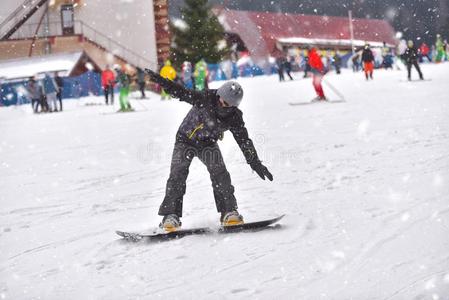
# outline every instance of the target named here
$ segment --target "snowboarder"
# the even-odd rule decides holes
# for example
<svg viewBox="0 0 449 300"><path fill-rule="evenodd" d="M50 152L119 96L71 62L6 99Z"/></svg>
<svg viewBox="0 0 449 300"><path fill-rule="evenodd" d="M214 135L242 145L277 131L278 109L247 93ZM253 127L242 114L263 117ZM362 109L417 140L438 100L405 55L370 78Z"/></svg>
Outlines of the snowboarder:
<svg viewBox="0 0 449 300"><path fill-rule="evenodd" d="M118 67L116 70L117 74L117 79L115 80L119 83L120 91L119 89L120 94L119 96L120 106L120 110L118 111L124 112L131 111L133 110L129 102L128 97L130 88L130 84L131 82L130 77L127 73L126 66L123 66L121 71Z"/></svg>
<svg viewBox="0 0 449 300"><path fill-rule="evenodd" d="M163 67L161 68L160 72L160 76L166 79L168 79L172 81L176 78L176 73L175 69L171 66L171 64L170 60L166 60ZM165 91L163 87L162 86L161 95L161 100L166 100L164 99L170 100L170 94Z"/></svg>
<svg viewBox="0 0 449 300"><path fill-rule="evenodd" d="M414 45L413 41L409 40L407 46L408 44L408 46L404 54L404 58L406 62L408 75L408 80L411 81L411 71L412 65L414 66L418 73L421 80L423 80L424 79L418 63L418 52Z"/></svg>
<svg viewBox="0 0 449 300"><path fill-rule="evenodd" d="M244 219L239 213L231 179L223 160L217 141L222 138L225 131L230 130L243 153L247 162L256 173L263 179L267 178L272 182L273 176L259 159L253 143L249 137L242 117L242 113L238 108L243 96L242 87L236 82L231 81L224 84L217 90L196 91L187 89L181 85L164 78L151 70L147 69L150 79L159 84L170 94L174 97L194 105L178 129L173 153L169 178L167 182L165 197L159 209L159 215L163 216L160 226L167 231L177 230L181 225L183 197L185 193L187 177L192 160L196 155L205 164L210 174L217 210L221 215L220 220L223 226L242 224Z"/></svg>
<svg viewBox="0 0 449 300"><path fill-rule="evenodd" d="M312 47L309 52L309 64L311 68L311 73L313 74L313 78L312 79L314 88L317 94L317 98L313 99L316 100L326 100L322 86L322 81L323 77L325 74L324 66L321 59L320 55L317 53L317 49L314 47Z"/></svg>
<svg viewBox="0 0 449 300"><path fill-rule="evenodd" d="M366 44L362 53L362 59L366 80L373 79L374 61L374 57L373 53L370 48L370 44Z"/></svg>
<svg viewBox="0 0 449 300"><path fill-rule="evenodd" d="M195 66L194 74L195 84L195 89L201 91L207 88L207 65L203 58L201 60L196 63Z"/></svg>
<svg viewBox="0 0 449 300"><path fill-rule="evenodd" d="M108 104L109 100L109 96L110 94L111 104L112 106L114 103L114 86L116 81L114 72L111 70L109 65L107 65L105 70L102 73L101 77L102 85L105 97L105 102L107 106Z"/></svg>

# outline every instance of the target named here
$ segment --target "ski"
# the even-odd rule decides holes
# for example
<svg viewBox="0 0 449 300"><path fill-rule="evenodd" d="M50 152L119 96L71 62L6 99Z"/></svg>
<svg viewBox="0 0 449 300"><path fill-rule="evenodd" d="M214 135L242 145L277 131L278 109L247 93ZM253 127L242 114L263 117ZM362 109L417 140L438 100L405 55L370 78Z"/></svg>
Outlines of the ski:
<svg viewBox="0 0 449 300"><path fill-rule="evenodd" d="M347 102L344 100L310 100L312 101L304 102L289 102L288 104L292 106L308 105L312 104L323 103L330 103L328 104L337 103L342 103Z"/></svg>

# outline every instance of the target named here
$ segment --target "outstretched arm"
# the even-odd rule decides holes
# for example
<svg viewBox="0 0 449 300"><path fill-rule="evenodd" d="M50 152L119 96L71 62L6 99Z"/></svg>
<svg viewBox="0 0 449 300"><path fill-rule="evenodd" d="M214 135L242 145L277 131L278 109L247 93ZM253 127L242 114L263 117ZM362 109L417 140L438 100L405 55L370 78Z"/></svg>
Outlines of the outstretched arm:
<svg viewBox="0 0 449 300"><path fill-rule="evenodd" d="M230 129L245 158L247 162L256 173L264 180L267 178L271 181L273 180L273 176L268 170L261 162L257 154L257 152L251 139L249 138L247 129L243 120L241 112L238 112L236 116L232 121L232 126Z"/></svg>
<svg viewBox="0 0 449 300"><path fill-rule="evenodd" d="M203 97L203 93L187 89L183 86L172 81L164 78L157 73L149 69L145 69L145 71L150 77L151 81L157 83L168 93L175 98L179 98L182 102L183 101L187 102L193 105Z"/></svg>

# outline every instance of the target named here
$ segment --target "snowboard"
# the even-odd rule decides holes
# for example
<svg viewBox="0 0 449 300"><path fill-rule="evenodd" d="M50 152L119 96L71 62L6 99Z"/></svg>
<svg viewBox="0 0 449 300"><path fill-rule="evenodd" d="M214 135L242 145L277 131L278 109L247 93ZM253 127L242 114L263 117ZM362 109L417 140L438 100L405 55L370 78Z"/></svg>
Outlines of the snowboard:
<svg viewBox="0 0 449 300"><path fill-rule="evenodd" d="M163 232L156 230L150 233L138 233L132 232L116 231L116 233L127 241L135 242L142 241L161 241L181 238L186 236L193 235L219 234L240 232L249 231L256 231L273 228L275 227L269 225L271 225L277 222L282 219L286 215L281 215L281 216L271 219L254 222L245 223L240 225L226 226L227 227L221 226L216 229L208 227L203 227L188 229L182 229L172 232Z"/></svg>

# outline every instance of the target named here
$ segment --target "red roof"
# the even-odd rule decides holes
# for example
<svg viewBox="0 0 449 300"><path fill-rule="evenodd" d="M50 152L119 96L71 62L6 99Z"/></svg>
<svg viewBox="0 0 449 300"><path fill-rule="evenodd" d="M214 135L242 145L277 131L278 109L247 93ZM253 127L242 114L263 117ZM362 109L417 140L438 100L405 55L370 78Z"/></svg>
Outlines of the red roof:
<svg viewBox="0 0 449 300"><path fill-rule="evenodd" d="M299 38L343 40L350 40L349 22L347 17L320 16L280 13L249 11L242 11L223 9L218 12L220 22L223 24L226 31L238 34L245 43L252 55L258 57L266 57L275 49L276 40L280 38ZM372 42L386 42L390 44L395 44L395 32L391 25L385 20L371 19L353 19L354 39Z"/></svg>

